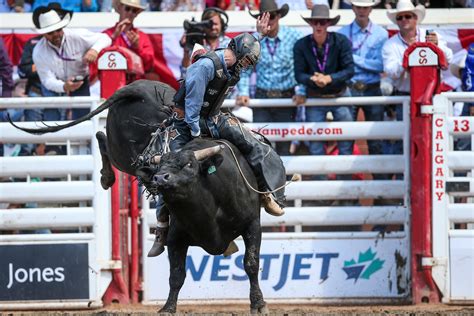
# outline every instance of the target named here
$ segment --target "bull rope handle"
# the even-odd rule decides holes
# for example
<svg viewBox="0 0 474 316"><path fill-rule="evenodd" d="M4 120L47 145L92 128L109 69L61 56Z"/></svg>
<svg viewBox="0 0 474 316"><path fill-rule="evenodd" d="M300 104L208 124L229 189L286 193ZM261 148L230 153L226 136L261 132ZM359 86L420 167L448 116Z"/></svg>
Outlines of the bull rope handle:
<svg viewBox="0 0 474 316"><path fill-rule="evenodd" d="M283 185L271 191L260 191L256 189L249 183L242 170L239 163L237 158L233 150L229 144L223 141L219 140L214 140L218 143L224 144L224 145L228 147L235 161L239 171L246 184L250 189L259 194L266 194L273 193L284 188L293 182L296 182L301 180L301 176L298 174L294 174L291 179L292 180L288 181Z"/></svg>

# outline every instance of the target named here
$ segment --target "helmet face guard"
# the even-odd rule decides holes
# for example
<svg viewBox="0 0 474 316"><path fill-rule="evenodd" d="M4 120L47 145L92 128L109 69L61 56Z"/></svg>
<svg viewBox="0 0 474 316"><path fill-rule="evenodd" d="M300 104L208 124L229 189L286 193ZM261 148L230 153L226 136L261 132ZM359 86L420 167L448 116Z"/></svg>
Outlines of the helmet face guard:
<svg viewBox="0 0 474 316"><path fill-rule="evenodd" d="M255 66L257 63L260 56L260 43L251 35L247 33L244 33L239 35L232 39L228 46L234 53L236 57L236 62L232 68L235 72L239 73L241 71Z"/></svg>

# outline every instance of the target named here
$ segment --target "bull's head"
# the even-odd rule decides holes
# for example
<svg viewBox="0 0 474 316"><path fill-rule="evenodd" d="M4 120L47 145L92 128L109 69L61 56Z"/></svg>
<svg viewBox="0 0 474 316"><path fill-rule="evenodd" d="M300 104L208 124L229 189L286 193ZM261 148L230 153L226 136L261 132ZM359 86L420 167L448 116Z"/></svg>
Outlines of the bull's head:
<svg viewBox="0 0 474 316"><path fill-rule="evenodd" d="M222 150L223 146L217 146L193 151L184 149L179 152L171 152L162 156L156 156L152 159L152 163L157 164L157 171L152 178L152 184L157 187L158 191L163 192L169 190L173 191L175 195L188 190L190 184L197 181L201 175L202 171L207 171L210 166L218 167L221 164L223 159L221 155L216 155Z"/></svg>

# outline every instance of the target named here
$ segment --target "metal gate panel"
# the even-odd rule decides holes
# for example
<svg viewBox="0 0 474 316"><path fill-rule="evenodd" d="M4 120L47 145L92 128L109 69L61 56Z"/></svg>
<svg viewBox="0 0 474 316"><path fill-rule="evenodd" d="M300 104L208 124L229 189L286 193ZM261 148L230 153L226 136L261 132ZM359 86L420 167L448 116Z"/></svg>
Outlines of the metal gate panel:
<svg viewBox="0 0 474 316"><path fill-rule="evenodd" d="M474 151L454 151L454 137L471 137L471 147L474 140L474 121L472 117L453 117L452 109L454 101L474 102L474 93L444 93L434 97L433 134L433 147L432 162L433 170L432 185L433 195L432 199L433 233L433 257L427 264L433 266L433 277L443 296L443 302L450 303L463 302L474 302L474 231L473 227L474 219ZM466 176L459 176L458 172L464 172ZM465 203L459 203L461 197Z"/></svg>

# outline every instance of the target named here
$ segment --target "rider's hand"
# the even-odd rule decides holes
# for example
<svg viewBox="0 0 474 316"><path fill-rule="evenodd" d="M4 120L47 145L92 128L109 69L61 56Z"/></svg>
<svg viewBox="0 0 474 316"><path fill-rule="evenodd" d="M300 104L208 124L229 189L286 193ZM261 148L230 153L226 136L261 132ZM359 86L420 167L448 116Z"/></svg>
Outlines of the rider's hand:
<svg viewBox="0 0 474 316"><path fill-rule="evenodd" d="M243 106L248 106L250 101L250 100L249 96L237 96L236 101L236 105Z"/></svg>

